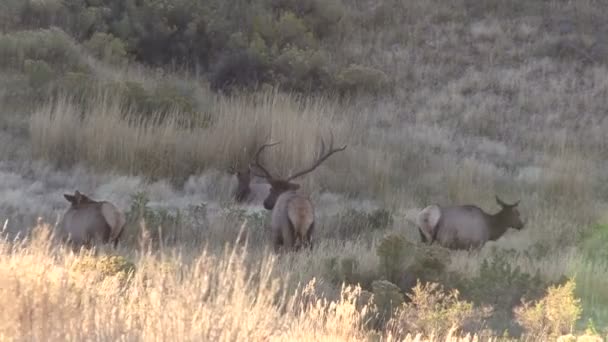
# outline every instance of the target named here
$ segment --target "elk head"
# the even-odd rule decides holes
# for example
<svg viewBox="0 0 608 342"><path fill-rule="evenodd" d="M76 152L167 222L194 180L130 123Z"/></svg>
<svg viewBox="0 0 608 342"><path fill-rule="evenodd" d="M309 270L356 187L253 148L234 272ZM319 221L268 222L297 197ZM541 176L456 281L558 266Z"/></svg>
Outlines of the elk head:
<svg viewBox="0 0 608 342"><path fill-rule="evenodd" d="M69 202L75 207L84 204L93 203L97 203L85 195L76 190L74 194L75 195L65 194L64 195L65 199Z"/></svg>
<svg viewBox="0 0 608 342"><path fill-rule="evenodd" d="M229 167L228 172L235 175L238 182L237 187L234 193L234 197L237 202L241 202L245 200L251 191L250 187L251 179L251 173L249 169L242 170L238 170L233 167Z"/></svg>
<svg viewBox="0 0 608 342"><path fill-rule="evenodd" d="M520 202L520 200L512 204L508 204L503 201L497 196L495 196L497 204L501 207L501 211L495 215L501 223L505 226L514 228L520 231L525 225L520 216L520 213L517 207Z"/></svg>
<svg viewBox="0 0 608 342"><path fill-rule="evenodd" d="M325 141L321 138L321 150L317 158L310 167L295 173L285 178L274 177L261 163L259 158L262 151L267 148L278 144L279 142L263 144L258 150L255 155L255 164L248 166L253 174L259 177L265 178L271 187L270 192L266 199L264 201L264 208L271 211L274 207L278 197L283 193L289 191L295 191L299 189L300 185L292 182L295 178L300 177L314 170L330 156L335 153L344 150L347 146L345 145L339 148L333 148L333 135L332 133L328 151L326 150ZM255 173L254 168L260 169L261 173Z"/></svg>

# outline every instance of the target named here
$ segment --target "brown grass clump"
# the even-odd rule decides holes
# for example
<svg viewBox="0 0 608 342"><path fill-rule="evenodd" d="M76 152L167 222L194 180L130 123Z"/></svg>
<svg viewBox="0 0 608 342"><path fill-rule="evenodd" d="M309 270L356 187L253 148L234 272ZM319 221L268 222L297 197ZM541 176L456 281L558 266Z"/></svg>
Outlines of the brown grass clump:
<svg viewBox="0 0 608 342"><path fill-rule="evenodd" d="M344 123L336 122L330 106L325 102L313 100L302 106L289 97L271 92L237 99L220 99L215 103L213 123L208 127L181 120L179 111L165 118L161 124L155 116L143 118L125 108L120 101L107 94L102 93L82 107L66 97L61 97L43 107L31 116L30 125L34 155L56 161L61 165L72 165L81 161L100 169L116 169L124 172L137 173L141 171L154 178L184 178L196 171L211 167L223 168L236 163L245 166L259 145L269 140L281 142L268 157L272 166L276 169L285 171L311 163L318 149L320 138L328 139L330 128L334 133L337 139L348 142L350 132Z"/></svg>
<svg viewBox="0 0 608 342"><path fill-rule="evenodd" d="M166 263L150 255L143 255L135 262L137 270L129 282L120 282L112 275L120 266L117 257L93 256L89 254L71 255L67 250L52 254L45 248L40 247L46 239L30 245L11 245L6 241L0 242L0 300L5 304L1 314L0 335L9 338L54 341L81 340L217 340L222 341L245 340L255 341L270 340L364 340L360 317L362 313L355 309L355 300L361 290L354 288L344 288L338 301L329 301L314 296L314 283L309 284L302 294L287 295L282 288L281 281L272 275L274 261L272 257L264 258L257 268L249 268L245 254L236 250L220 256L211 256L204 251L188 264L177 262L180 272L158 272Z"/></svg>

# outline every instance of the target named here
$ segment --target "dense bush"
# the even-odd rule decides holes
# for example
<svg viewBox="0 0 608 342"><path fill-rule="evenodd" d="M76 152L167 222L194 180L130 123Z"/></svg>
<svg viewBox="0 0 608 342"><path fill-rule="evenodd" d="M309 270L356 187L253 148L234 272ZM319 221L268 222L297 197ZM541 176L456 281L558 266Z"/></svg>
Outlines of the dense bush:
<svg viewBox="0 0 608 342"><path fill-rule="evenodd" d="M139 243L150 244L142 247L152 246L161 243L167 244L176 241L180 231L179 229L182 223L182 216L179 211L172 213L164 209L155 209L148 207L149 200L145 192L139 192L131 195L131 204L129 209L126 213L127 220L125 228L125 233L123 233L123 239L139 239Z"/></svg>
<svg viewBox="0 0 608 342"><path fill-rule="evenodd" d="M474 308L473 303L461 300L458 290L445 291L443 287L436 283L421 284L417 283L410 296L410 301L402 306L388 324L388 328L394 337L399 337L399 340L403 339L408 333L413 334L421 333L426 337L440 337L444 337L450 332L458 333L470 325L481 326L481 322L491 313L491 308Z"/></svg>
<svg viewBox="0 0 608 342"><path fill-rule="evenodd" d="M318 92L330 89L339 89L342 93L353 91L380 91L386 82L386 75L380 70L360 65L342 66L331 60L328 47L335 48L331 37L346 29L341 24L349 14L340 0L323 1L319 0L292 1L288 0L271 0L252 3L240 2L181 0L150 0L44 1L26 0L22 2L11 1L1 5L2 12L12 14L5 22L7 32L22 29L45 29L38 35L48 35L37 40L36 48L50 53L25 56L33 60L41 60L54 67L57 59L71 62L76 57L53 53L53 48L65 52L66 39L58 32L65 32L85 47L88 52L102 61L116 65L123 65L132 59L150 66L200 68L208 76L212 89L227 92L234 88L255 88L267 83L302 92ZM24 38L12 33L0 38L0 57L8 36L19 42ZM3 59L4 63L19 64L18 53Z"/></svg>
<svg viewBox="0 0 608 342"><path fill-rule="evenodd" d="M384 209L377 209L369 212L353 209L351 208L338 215L340 221L337 230L340 238L355 238L364 233L370 233L390 227L393 223L392 213Z"/></svg>
<svg viewBox="0 0 608 342"><path fill-rule="evenodd" d="M540 278L539 272L533 275L523 272L518 266L514 266L510 259L516 257L515 252L506 250L495 251L489 259L483 260L479 273L475 278L458 280L457 286L465 297L480 305L491 305L494 309L494 313L488 322L490 327L496 331L508 329L511 334L516 335L521 332L518 326L507 322L513 322L513 309L520 304L522 298L535 299L540 298L548 286L553 284Z"/></svg>
<svg viewBox="0 0 608 342"><path fill-rule="evenodd" d="M605 247L608 242L608 224L596 224L586 231L581 237L579 245L581 251L586 258L592 261L603 261L608 260L608 251Z"/></svg>
<svg viewBox="0 0 608 342"><path fill-rule="evenodd" d="M378 317L380 322L387 322L401 305L404 303L404 297L399 288L394 284L385 280L377 280L372 283L373 302L378 312Z"/></svg>
<svg viewBox="0 0 608 342"><path fill-rule="evenodd" d="M409 256L413 254L414 250L413 244L406 240L402 235L396 234L392 234L383 238L378 245L376 251L380 261L379 267L384 278L394 283L399 281Z"/></svg>
<svg viewBox="0 0 608 342"><path fill-rule="evenodd" d="M358 285L367 290L372 290L372 283L377 280L379 275L374 272L360 270L359 262L355 258L349 257L333 257L325 260L324 265L324 279L328 279L332 284L339 285L343 283L354 285Z"/></svg>
<svg viewBox="0 0 608 342"><path fill-rule="evenodd" d="M40 61L59 71L78 70L83 71L89 68L82 58L79 50L72 39L60 29L52 28L53 29L25 31L3 34L0 33L0 69L20 70L24 70L26 60Z"/></svg>
<svg viewBox="0 0 608 342"><path fill-rule="evenodd" d="M537 339L546 339L550 337L554 338L563 334L572 333L575 324L580 317L581 313L581 309L580 300L574 296L575 283L570 279L565 284L548 288L545 296L536 302L531 302L523 301L522 305L518 307L514 310L516 318L518 323L523 326L527 334Z"/></svg>
<svg viewBox="0 0 608 342"><path fill-rule="evenodd" d="M386 84L387 80L387 75L383 72L374 68L353 64L341 70L337 76L337 84L339 89L343 92L356 92L360 91L376 93L382 90Z"/></svg>
<svg viewBox="0 0 608 342"><path fill-rule="evenodd" d="M111 34L101 32L97 32L88 40L84 44L84 45L92 55L105 62L114 65L124 65L127 61L127 55L126 46L124 42L118 38L115 37Z"/></svg>

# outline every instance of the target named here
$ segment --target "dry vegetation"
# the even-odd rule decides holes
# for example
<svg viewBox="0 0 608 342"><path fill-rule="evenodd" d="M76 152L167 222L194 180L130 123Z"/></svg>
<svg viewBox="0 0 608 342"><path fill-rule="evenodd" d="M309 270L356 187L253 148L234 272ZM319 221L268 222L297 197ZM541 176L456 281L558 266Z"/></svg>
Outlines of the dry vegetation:
<svg viewBox="0 0 608 342"><path fill-rule="evenodd" d="M104 0L113 11L83 7L95 37L80 36L87 21L71 21L59 1L8 1L0 6L0 220L7 219L0 244L0 339L5 340L312 340L450 341L498 338L506 331L513 339L544 340L592 340L608 334L608 156L608 47L605 4L594 1L436 1L324 2L312 1L309 13L289 1L271 2L286 12L274 19L264 16L264 0L244 22L255 27L251 36L242 35L233 21L210 20L203 35L199 20L182 12L170 13L167 20L184 19L200 38L225 29L230 44L204 40L211 52L186 46L192 32L179 30L173 42L165 27L152 27L160 38L153 47L143 32L120 25L106 15L121 8ZM237 206L228 197L235 181L224 170L245 165L260 142L283 141L265 156L275 172L286 173L310 163L323 135L349 146L301 181L318 206L315 250L278 257L269 252L268 213L262 208ZM473 203L493 213L495 193L511 203L518 199L528 225L475 252L455 252L422 245L410 218L426 204ZM49 242L48 226L37 217L52 225L67 206L61 194L75 190L116 203L129 217L121 248L74 255ZM257 89L250 78L232 79L254 89L225 95L213 91L228 77L233 60L243 63L233 68L263 83ZM203 71L169 68L171 53L210 66ZM151 18L163 17L164 6L145 0ZM220 14L196 7L203 16ZM174 1L178 9L192 2ZM34 18L19 22L19 13ZM145 25L145 15L132 20Z"/></svg>

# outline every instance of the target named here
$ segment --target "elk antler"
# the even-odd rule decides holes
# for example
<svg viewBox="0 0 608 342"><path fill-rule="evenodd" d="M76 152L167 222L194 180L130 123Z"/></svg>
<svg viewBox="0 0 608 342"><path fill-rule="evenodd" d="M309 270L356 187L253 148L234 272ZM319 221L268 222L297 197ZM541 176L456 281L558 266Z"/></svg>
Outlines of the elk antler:
<svg viewBox="0 0 608 342"><path fill-rule="evenodd" d="M321 140L321 146L320 157L314 162L312 166L306 169L296 173L288 177L287 182L301 176L314 170L324 161L330 156L335 153L346 149L347 145L339 148L333 148L333 134L330 130L330 139L331 137L329 150L327 153L326 150L325 142L323 138Z"/></svg>
<svg viewBox="0 0 608 342"><path fill-rule="evenodd" d="M252 173L257 176L269 179L273 179L272 175L267 170L267 169L262 166L259 160L260 155L261 153L265 148L273 146L278 144L281 142L274 142L276 143L271 143L263 144L258 150L255 155L255 157L254 166L260 169L264 174L262 175L259 174L254 171L250 162L249 167L249 168Z"/></svg>

